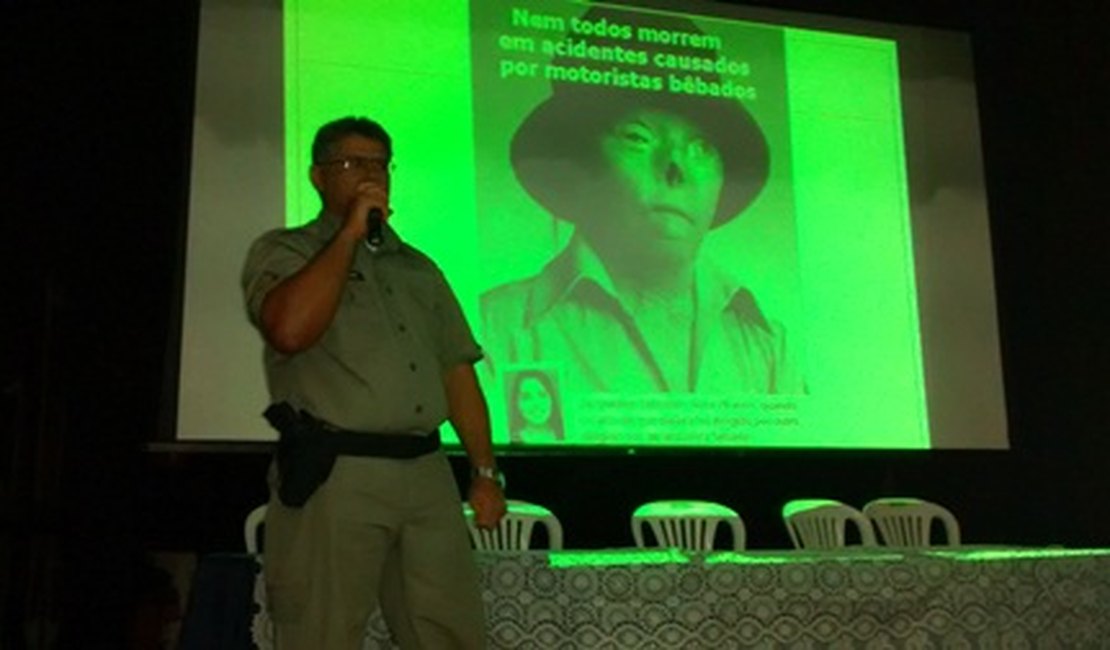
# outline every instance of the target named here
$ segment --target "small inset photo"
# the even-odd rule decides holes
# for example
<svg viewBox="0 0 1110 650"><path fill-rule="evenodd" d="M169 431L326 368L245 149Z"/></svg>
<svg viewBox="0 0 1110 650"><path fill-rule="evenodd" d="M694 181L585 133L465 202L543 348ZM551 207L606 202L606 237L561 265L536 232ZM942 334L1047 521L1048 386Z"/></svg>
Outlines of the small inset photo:
<svg viewBox="0 0 1110 650"><path fill-rule="evenodd" d="M549 369L537 368L519 368L506 372L504 378L506 411L508 416L508 427L510 442L514 444L542 444L564 441L564 425L562 405L558 382L554 372Z"/></svg>

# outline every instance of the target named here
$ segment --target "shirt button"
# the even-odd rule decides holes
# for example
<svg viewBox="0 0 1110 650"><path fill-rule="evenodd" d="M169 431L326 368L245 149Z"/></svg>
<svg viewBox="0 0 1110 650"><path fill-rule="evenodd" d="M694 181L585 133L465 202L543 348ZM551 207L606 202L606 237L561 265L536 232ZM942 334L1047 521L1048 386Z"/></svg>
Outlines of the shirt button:
<svg viewBox="0 0 1110 650"><path fill-rule="evenodd" d="M423 409L422 405L417 404L414 410L416 414L422 413Z"/></svg>
<svg viewBox="0 0 1110 650"><path fill-rule="evenodd" d="M406 327L403 323L398 325L398 328L400 332L404 332L406 331Z"/></svg>
<svg viewBox="0 0 1110 650"><path fill-rule="evenodd" d="M393 292L391 286L386 286L385 289L384 289L387 294L392 295Z"/></svg>
<svg viewBox="0 0 1110 650"><path fill-rule="evenodd" d="M409 364L410 370L411 370L415 372L417 368L417 364L414 363L414 362Z"/></svg>

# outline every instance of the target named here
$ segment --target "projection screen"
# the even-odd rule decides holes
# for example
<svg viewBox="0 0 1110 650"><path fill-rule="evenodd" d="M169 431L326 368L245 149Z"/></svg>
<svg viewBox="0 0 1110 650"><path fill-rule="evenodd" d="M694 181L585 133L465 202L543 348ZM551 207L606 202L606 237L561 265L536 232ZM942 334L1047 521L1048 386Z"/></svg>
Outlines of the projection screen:
<svg viewBox="0 0 1110 650"><path fill-rule="evenodd" d="M249 243L267 229L299 226L317 217L321 204L308 179L311 140L320 124L347 115L371 116L391 131L395 150L390 222L402 238L434 258L452 284L486 356L478 367L491 409L495 442L507 449L752 448L1005 448L1007 439L976 97L968 37L959 33L703 3L639 3L635 6L544 0L414 0L398 4L353 0L204 0L201 19L176 428L178 440L270 440L275 436L259 415L267 403L260 337L247 322L238 277Z"/></svg>

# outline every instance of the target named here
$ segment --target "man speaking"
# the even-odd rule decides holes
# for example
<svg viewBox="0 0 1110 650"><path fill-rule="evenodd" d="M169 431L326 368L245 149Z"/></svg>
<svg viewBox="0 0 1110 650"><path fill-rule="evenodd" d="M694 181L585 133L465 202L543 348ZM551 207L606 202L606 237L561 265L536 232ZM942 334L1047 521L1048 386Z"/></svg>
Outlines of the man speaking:
<svg viewBox="0 0 1110 650"><path fill-rule="evenodd" d="M265 415L281 434L270 476L271 495L267 515L263 565L269 602L281 650L355 649L361 647L367 619L379 602L389 627L402 648L484 648L485 627L477 576L454 477L439 444L438 427L448 418L458 433L472 465L469 499L480 527L495 527L506 508L492 449L486 403L472 366L483 355L441 270L426 256L402 241L388 223L393 144L385 129L371 119L348 117L323 125L313 141L310 178L323 203L319 216L303 227L269 231L252 244L241 279L249 316L265 341L265 368L272 404Z"/></svg>

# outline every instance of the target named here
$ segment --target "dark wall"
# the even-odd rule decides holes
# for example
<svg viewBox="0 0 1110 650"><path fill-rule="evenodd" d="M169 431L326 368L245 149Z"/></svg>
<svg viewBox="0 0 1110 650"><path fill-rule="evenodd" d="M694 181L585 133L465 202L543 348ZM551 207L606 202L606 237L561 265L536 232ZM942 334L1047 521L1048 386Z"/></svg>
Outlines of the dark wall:
<svg viewBox="0 0 1110 650"><path fill-rule="evenodd" d="M237 550L242 516L264 497L264 453L149 453L141 449L156 433L176 320L178 273L186 207L196 9L192 1L172 0L122 7L3 2L0 25L6 165L2 290L3 309L0 510L0 631L44 608L62 614L62 633L85 629L84 647L111 647L128 628L133 601L143 596L143 550ZM756 4L969 30L973 35L990 201L1012 452L848 453L760 452L706 456L507 457L511 495L543 502L560 514L571 547L629 545L627 514L641 500L675 496L712 498L737 506L748 522L752 547L786 546L777 508L789 497L826 496L858 504L878 494L917 494L946 503L959 515L967 541L1090 546L1110 544L1110 520L1102 497L1110 486L1110 445L1103 411L1110 400L1108 347L1106 198L1110 175L1103 155L1107 138L1108 49L1102 3L956 1L926 3L767 1Z"/></svg>
<svg viewBox="0 0 1110 650"><path fill-rule="evenodd" d="M42 639L56 638L61 648L125 648L141 625L134 614L153 586L142 553L146 545L137 516L144 458L139 445L156 426L178 255L178 235L184 214L196 10L187 3L172 0L164 3L110 3L0 2L4 171L3 253L2 420L0 497L0 647L23 649L23 629Z"/></svg>

